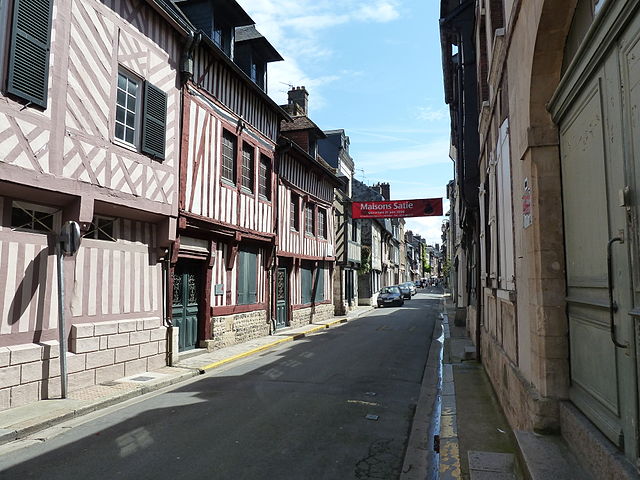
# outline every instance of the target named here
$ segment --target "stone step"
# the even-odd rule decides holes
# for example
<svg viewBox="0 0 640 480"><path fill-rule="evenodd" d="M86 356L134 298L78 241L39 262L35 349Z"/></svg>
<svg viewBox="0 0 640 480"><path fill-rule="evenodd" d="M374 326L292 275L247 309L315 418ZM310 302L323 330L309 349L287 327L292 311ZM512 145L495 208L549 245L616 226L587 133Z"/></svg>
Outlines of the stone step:
<svg viewBox="0 0 640 480"><path fill-rule="evenodd" d="M593 477L582 468L568 446L559 435L540 435L532 432L514 431L519 450L522 458L525 477L531 480L592 480Z"/></svg>
<svg viewBox="0 0 640 480"><path fill-rule="evenodd" d="M515 473L515 457L513 454L492 452L474 451L469 450L468 454L469 470L470 480L517 480Z"/></svg>
<svg viewBox="0 0 640 480"><path fill-rule="evenodd" d="M464 355L463 359L466 360L475 360L476 358L476 347L474 346L466 346L464 349Z"/></svg>

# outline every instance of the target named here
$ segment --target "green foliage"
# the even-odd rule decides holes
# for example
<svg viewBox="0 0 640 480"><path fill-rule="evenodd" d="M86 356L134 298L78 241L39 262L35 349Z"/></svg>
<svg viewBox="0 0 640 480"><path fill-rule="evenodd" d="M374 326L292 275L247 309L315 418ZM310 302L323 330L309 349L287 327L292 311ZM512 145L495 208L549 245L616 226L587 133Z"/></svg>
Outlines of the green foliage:
<svg viewBox="0 0 640 480"><path fill-rule="evenodd" d="M358 273L362 275L369 273L371 270L372 263L371 260L371 247L362 244L361 249L361 264Z"/></svg>
<svg viewBox="0 0 640 480"><path fill-rule="evenodd" d="M448 277L451 270L451 262L449 258L447 258L444 263L442 269L443 275L446 279Z"/></svg>
<svg viewBox="0 0 640 480"><path fill-rule="evenodd" d="M420 254L421 258L421 262L423 269L424 272L429 272L431 271L431 267L429 263L429 259L427 253L426 246L423 244L421 244Z"/></svg>

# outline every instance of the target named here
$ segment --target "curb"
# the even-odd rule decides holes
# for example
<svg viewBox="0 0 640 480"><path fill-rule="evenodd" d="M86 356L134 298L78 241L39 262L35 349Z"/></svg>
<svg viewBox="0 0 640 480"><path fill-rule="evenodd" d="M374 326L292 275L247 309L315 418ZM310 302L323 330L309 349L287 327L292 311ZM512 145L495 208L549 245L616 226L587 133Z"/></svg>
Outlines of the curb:
<svg viewBox="0 0 640 480"><path fill-rule="evenodd" d="M423 375L419 397L416 407L399 480L415 480L434 479L438 478L437 435L440 429L440 420L442 381L442 358L444 347L443 325L442 321L436 321L429 350L428 356Z"/></svg>
<svg viewBox="0 0 640 480"><path fill-rule="evenodd" d="M0 434L0 446L13 441L18 440L32 434L54 426L59 424L129 400L143 395L187 380L201 374L196 370L189 370L185 369L185 373L161 380L151 385L141 385L132 390L101 399L89 404L80 406L72 409L63 409L53 412L50 417L36 418L31 420L25 421L23 426L15 429L7 429Z"/></svg>

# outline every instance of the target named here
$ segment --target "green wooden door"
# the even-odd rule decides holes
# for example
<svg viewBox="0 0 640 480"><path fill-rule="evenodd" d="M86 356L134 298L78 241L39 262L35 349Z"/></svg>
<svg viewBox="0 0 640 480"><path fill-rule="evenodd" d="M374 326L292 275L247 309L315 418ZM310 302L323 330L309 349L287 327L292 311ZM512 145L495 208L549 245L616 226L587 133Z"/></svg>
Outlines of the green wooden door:
<svg viewBox="0 0 640 480"><path fill-rule="evenodd" d="M623 449L629 458L637 458L637 382L634 339L634 292L640 284L633 281L638 275L637 265L632 267L631 257L636 249L637 229L631 220L631 211L625 204L631 190L635 190L630 173L638 162L628 149L629 125L625 123L627 99L621 87L627 68L626 61L617 48L602 61L600 67L570 103L559 122L560 132L567 285L567 306L570 346L571 400L609 439Z"/></svg>
<svg viewBox="0 0 640 480"><path fill-rule="evenodd" d="M276 276L276 329L286 327L288 324L288 283L287 268L278 268Z"/></svg>
<svg viewBox="0 0 640 480"><path fill-rule="evenodd" d="M194 262L179 262L174 271L173 280L173 298L172 319L173 325L179 328L179 351L184 351L196 348L198 341L199 304L200 292L200 269L198 264Z"/></svg>

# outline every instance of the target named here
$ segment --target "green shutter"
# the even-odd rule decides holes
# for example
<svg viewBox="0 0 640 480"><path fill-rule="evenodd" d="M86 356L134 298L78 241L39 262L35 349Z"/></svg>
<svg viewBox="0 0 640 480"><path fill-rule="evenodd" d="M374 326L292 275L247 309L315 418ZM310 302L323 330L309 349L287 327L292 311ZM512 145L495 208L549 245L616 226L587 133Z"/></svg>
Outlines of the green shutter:
<svg viewBox="0 0 640 480"><path fill-rule="evenodd" d="M239 305L243 305L247 304L246 272L245 251L238 251L238 260L237 283L238 287L237 296L238 296L237 303Z"/></svg>
<svg viewBox="0 0 640 480"><path fill-rule="evenodd" d="M150 83L145 81L144 95L143 116L142 144L141 148L143 152L150 154L160 159L165 159L166 130L167 110L167 94Z"/></svg>
<svg viewBox="0 0 640 480"><path fill-rule="evenodd" d="M15 0L10 45L10 52L7 91L12 94L45 108L47 107L49 59L51 29L52 7L53 0Z"/></svg>
<svg viewBox="0 0 640 480"><path fill-rule="evenodd" d="M301 282L302 304L307 304L311 303L312 299L312 270L307 268L301 268Z"/></svg>
<svg viewBox="0 0 640 480"><path fill-rule="evenodd" d="M257 300L257 257L256 253L241 250L238 253L238 299L237 304L240 305L255 304Z"/></svg>
<svg viewBox="0 0 640 480"><path fill-rule="evenodd" d="M247 253L248 256L247 261L248 265L247 278L248 303L253 304L257 303L257 253Z"/></svg>
<svg viewBox="0 0 640 480"><path fill-rule="evenodd" d="M316 274L314 290L314 302L319 302L324 301L324 268L319 266L316 270Z"/></svg>

